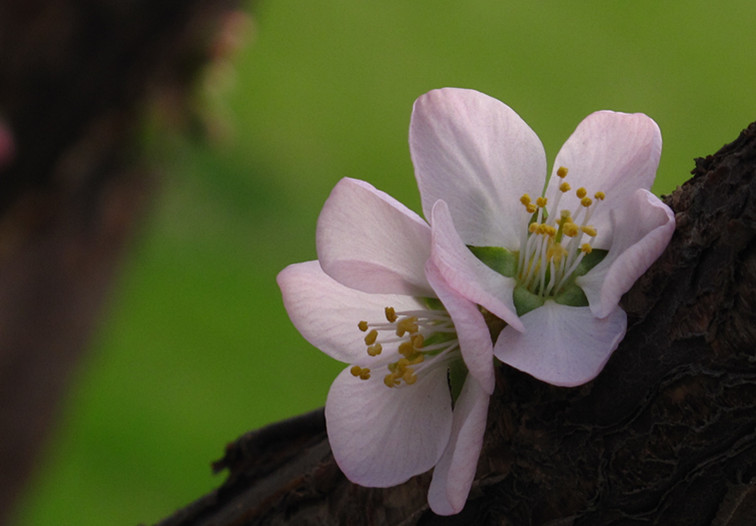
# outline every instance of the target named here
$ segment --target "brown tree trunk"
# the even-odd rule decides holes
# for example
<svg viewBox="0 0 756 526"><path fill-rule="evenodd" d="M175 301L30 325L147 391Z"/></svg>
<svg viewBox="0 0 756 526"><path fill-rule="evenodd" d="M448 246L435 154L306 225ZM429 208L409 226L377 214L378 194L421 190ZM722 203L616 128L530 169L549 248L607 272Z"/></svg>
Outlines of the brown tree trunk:
<svg viewBox="0 0 756 526"><path fill-rule="evenodd" d="M622 299L630 320L627 335L600 376L588 385L571 389L553 387L503 365L497 370L497 390L492 398L485 444L467 506L458 516L436 517L425 504L429 474L418 476L403 485L386 489L363 488L349 483L335 465L328 446L322 410L247 434L228 446L226 456L214 467L230 471L221 487L162 522L160 526L389 524L398 525L701 525L734 526L756 524L756 179L756 122L735 141L712 156L697 160L693 178L665 199L677 216L677 230L665 253Z"/></svg>
<svg viewBox="0 0 756 526"><path fill-rule="evenodd" d="M170 91L180 101L199 67L207 59L210 40L222 14L230 9L231 0L130 0L103 2L80 0L0 0L0 524L4 520L34 465L35 455L48 433L67 380L99 315L122 250L135 229L152 186L148 175L133 162L133 137L145 99Z"/></svg>

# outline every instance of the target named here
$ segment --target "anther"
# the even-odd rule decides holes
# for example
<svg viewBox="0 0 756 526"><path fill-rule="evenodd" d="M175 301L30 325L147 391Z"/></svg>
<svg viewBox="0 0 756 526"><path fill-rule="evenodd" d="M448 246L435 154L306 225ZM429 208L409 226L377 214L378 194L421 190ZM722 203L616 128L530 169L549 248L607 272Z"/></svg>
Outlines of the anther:
<svg viewBox="0 0 756 526"><path fill-rule="evenodd" d="M571 189L571 186L566 182L562 182L559 186L559 190L564 193L567 192Z"/></svg>
<svg viewBox="0 0 756 526"><path fill-rule="evenodd" d="M411 317L407 317L401 320L397 323L396 335L400 337L404 336L404 334L408 332L411 334L417 333L418 329L417 318L413 316Z"/></svg>
<svg viewBox="0 0 756 526"><path fill-rule="evenodd" d="M571 222L567 222L562 225L564 235L570 237L574 237L578 234L580 229L575 223Z"/></svg>
<svg viewBox="0 0 756 526"><path fill-rule="evenodd" d="M589 225L585 225L581 227L581 230L586 234L591 237L595 237L597 235L597 231L595 227Z"/></svg>
<svg viewBox="0 0 756 526"><path fill-rule="evenodd" d="M391 388L396 386L400 384L399 379L394 376L394 374L389 374L384 377L384 383L386 386Z"/></svg>
<svg viewBox="0 0 756 526"><path fill-rule="evenodd" d="M376 329L372 329L364 338L365 344L369 346L374 344L378 336L378 332Z"/></svg>
<svg viewBox="0 0 756 526"><path fill-rule="evenodd" d="M392 323L396 321L397 320L397 316L393 307L386 307L385 310L385 316L388 322Z"/></svg>
<svg viewBox="0 0 756 526"><path fill-rule="evenodd" d="M368 330L368 322L366 321L361 321L358 323L358 327L360 331L365 332Z"/></svg>
<svg viewBox="0 0 756 526"><path fill-rule="evenodd" d="M376 356L380 354L382 351L382 346L379 342L375 344L370 346L368 346L367 351L368 355L372 356Z"/></svg>
<svg viewBox="0 0 756 526"><path fill-rule="evenodd" d="M528 193L521 195L520 201L522 204L526 206L531 203L531 199Z"/></svg>
<svg viewBox="0 0 756 526"><path fill-rule="evenodd" d="M579 199L583 199L587 194L587 190L583 187L580 187L576 192L576 194Z"/></svg>
<svg viewBox="0 0 756 526"><path fill-rule="evenodd" d="M563 178L565 178L568 172L568 170L566 167L562 166L560 166L557 171L556 173L558 177Z"/></svg>
<svg viewBox="0 0 756 526"><path fill-rule="evenodd" d="M359 378L363 380L366 380L370 378L370 368L362 368L356 365L350 369L350 373L354 376Z"/></svg>
<svg viewBox="0 0 756 526"><path fill-rule="evenodd" d="M590 254L592 250L592 248L590 244L588 243L583 243L580 248L582 252L586 254Z"/></svg>
<svg viewBox="0 0 756 526"><path fill-rule="evenodd" d="M604 192L598 191L600 192L596 192L594 196L596 200L604 200L605 198L606 197Z"/></svg>
<svg viewBox="0 0 756 526"><path fill-rule="evenodd" d="M586 208L591 206L592 202L592 200L588 197L582 197L581 200L581 205Z"/></svg>
<svg viewBox="0 0 756 526"><path fill-rule="evenodd" d="M543 208L546 206L547 202L547 198L543 197L538 197L536 200L536 205L541 208Z"/></svg>

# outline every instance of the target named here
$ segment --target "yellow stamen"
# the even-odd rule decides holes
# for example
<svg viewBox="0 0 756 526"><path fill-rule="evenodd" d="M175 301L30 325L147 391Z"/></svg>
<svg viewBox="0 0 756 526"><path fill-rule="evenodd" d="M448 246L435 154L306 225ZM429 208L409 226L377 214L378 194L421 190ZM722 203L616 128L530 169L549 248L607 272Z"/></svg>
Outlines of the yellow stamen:
<svg viewBox="0 0 756 526"><path fill-rule="evenodd" d="M385 376L384 380L384 384L388 387L393 387L398 386L400 382L399 379L394 376L394 374L389 374Z"/></svg>
<svg viewBox="0 0 756 526"><path fill-rule="evenodd" d="M605 198L606 197L604 192L598 191L600 192L596 192L594 196L596 200L604 200Z"/></svg>
<svg viewBox="0 0 756 526"><path fill-rule="evenodd" d="M377 344L372 345L367 348L367 354L371 356L375 356L379 355L382 351L382 345L379 343L375 343Z"/></svg>
<svg viewBox="0 0 756 526"><path fill-rule="evenodd" d="M358 329L359 327L360 331L365 332L368 330L368 322L366 321L360 321L358 324Z"/></svg>
<svg viewBox="0 0 756 526"><path fill-rule="evenodd" d="M541 208L543 208L546 206L547 202L547 198L543 197L538 197L536 200L536 205Z"/></svg>
<svg viewBox="0 0 756 526"><path fill-rule="evenodd" d="M526 193L521 196L520 201L524 206L526 206L531 203L531 199L529 195Z"/></svg>
<svg viewBox="0 0 756 526"><path fill-rule="evenodd" d="M546 254L547 260L552 261L556 263L560 261L562 257L563 257L567 254L567 250L559 243L556 243L549 247Z"/></svg>
<svg viewBox="0 0 756 526"><path fill-rule="evenodd" d="M562 225L564 235L571 237L575 237L580 231L579 226L572 222L567 222Z"/></svg>
<svg viewBox="0 0 756 526"><path fill-rule="evenodd" d="M369 346L374 344L378 336L378 332L376 329L372 329L364 338L365 344Z"/></svg>
<svg viewBox="0 0 756 526"><path fill-rule="evenodd" d="M592 248L590 244L588 243L583 243L580 248L582 252L586 254L590 254L592 252Z"/></svg>
<svg viewBox="0 0 756 526"><path fill-rule="evenodd" d="M397 316L393 307L386 307L385 310L385 316L388 322L392 323L396 321L397 320Z"/></svg>
<svg viewBox="0 0 756 526"><path fill-rule="evenodd" d="M583 197L581 200L581 205L586 208L591 206L592 202L592 200L588 197Z"/></svg>
<svg viewBox="0 0 756 526"><path fill-rule="evenodd" d="M532 203L528 203L530 204L526 205L526 209L528 213L535 213L537 209L537 206Z"/></svg>
<svg viewBox="0 0 756 526"><path fill-rule="evenodd" d="M581 227L581 230L586 234L591 237L595 237L597 235L597 231L595 227L589 225L585 225Z"/></svg>
<svg viewBox="0 0 756 526"><path fill-rule="evenodd" d="M370 368L362 368L356 365L350 369L350 373L354 376L359 378L363 380L366 380L370 378Z"/></svg>
<svg viewBox="0 0 756 526"><path fill-rule="evenodd" d="M560 166L557 171L556 173L558 177L563 178L561 179L565 178L568 172L568 170L566 167L562 166Z"/></svg>
<svg viewBox="0 0 756 526"><path fill-rule="evenodd" d="M398 352L402 355L406 357L411 355L415 353L415 348L411 341L406 341L401 343L398 347Z"/></svg>
<svg viewBox="0 0 756 526"><path fill-rule="evenodd" d="M576 192L577 197L580 199L581 199L587 195L587 191L584 187L580 187Z"/></svg>
<svg viewBox="0 0 756 526"><path fill-rule="evenodd" d="M571 186L566 182L562 182L559 187L559 190L564 193L569 191L571 188Z"/></svg>
<svg viewBox="0 0 756 526"><path fill-rule="evenodd" d="M397 322L396 335L400 337L404 336L404 334L408 332L412 335L418 331L417 318L415 317L407 317Z"/></svg>
<svg viewBox="0 0 756 526"><path fill-rule="evenodd" d="M402 379L404 380L407 385L411 385L415 383L417 381L417 377L411 369L407 369L403 375L402 374Z"/></svg>

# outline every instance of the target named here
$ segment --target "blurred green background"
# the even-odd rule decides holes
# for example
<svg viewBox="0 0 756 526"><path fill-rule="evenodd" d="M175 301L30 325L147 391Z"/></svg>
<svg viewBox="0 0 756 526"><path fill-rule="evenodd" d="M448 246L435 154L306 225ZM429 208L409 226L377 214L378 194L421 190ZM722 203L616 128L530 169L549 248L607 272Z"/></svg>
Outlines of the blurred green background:
<svg viewBox="0 0 756 526"><path fill-rule="evenodd" d="M287 264L315 258L314 231L318 213L332 186L343 176L365 179L419 211L419 202L407 146L407 132L413 99L430 89L447 86L476 88L510 104L541 137L551 160L582 117L599 109L647 113L660 124L665 143L655 191L666 194L687 178L695 157L715 152L755 118L756 63L753 2L553 2L358 0L261 0L252 7L244 44L229 63L216 64L198 93L203 110L219 127L212 142L145 131L146 150L164 177L152 212L124 265L110 309L68 396L58 433L18 517L17 525L129 525L156 522L221 483L223 476L212 476L208 464L222 455L224 444L249 430L323 405L330 382L342 367L308 345L291 326L282 307L274 276Z"/></svg>

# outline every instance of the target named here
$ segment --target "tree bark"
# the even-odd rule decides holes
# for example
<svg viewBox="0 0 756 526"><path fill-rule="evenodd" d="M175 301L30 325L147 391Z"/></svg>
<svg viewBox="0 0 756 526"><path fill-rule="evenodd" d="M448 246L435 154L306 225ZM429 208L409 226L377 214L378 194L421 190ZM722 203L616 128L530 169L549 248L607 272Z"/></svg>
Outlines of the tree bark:
<svg viewBox="0 0 756 526"><path fill-rule="evenodd" d="M100 315L123 249L139 222L153 186L150 176L135 160L134 138L146 100L171 94L180 107L201 65L210 58L211 41L221 18L235 2L228 0L126 0L120 1L56 0L0 0L0 409L0 524L4 521L33 468L37 452L46 439L68 379Z"/></svg>
<svg viewBox="0 0 756 526"><path fill-rule="evenodd" d="M429 474L420 475L399 486L383 490L352 485L340 472L330 453L322 410L246 434L227 446L226 456L215 464L215 470L228 469L228 476L219 488L158 524L164 526L385 524L404 525L639 525L643 524L732 526L756 524L756 180L756 122L714 155L697 160L692 178L664 200L676 212L677 230L667 250L623 298L622 304L629 316L627 335L597 380L573 389L552 387L504 365L497 368L497 389L491 401L485 443L466 508L458 516L438 517L427 508L426 498Z"/></svg>

